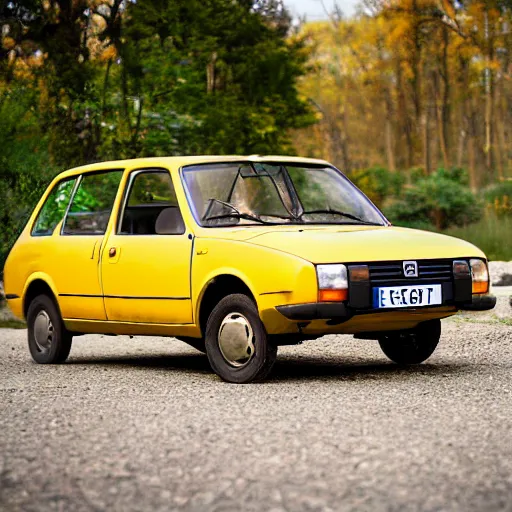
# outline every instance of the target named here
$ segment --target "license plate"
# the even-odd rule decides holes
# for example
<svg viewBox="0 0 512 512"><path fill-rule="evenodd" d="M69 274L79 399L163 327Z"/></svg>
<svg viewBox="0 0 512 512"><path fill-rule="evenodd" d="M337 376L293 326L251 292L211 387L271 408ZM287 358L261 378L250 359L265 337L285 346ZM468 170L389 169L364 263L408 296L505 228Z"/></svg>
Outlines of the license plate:
<svg viewBox="0 0 512 512"><path fill-rule="evenodd" d="M442 288L440 284L437 285L423 285L407 286L385 287L373 288L373 308L399 308L425 306L438 305L442 304Z"/></svg>

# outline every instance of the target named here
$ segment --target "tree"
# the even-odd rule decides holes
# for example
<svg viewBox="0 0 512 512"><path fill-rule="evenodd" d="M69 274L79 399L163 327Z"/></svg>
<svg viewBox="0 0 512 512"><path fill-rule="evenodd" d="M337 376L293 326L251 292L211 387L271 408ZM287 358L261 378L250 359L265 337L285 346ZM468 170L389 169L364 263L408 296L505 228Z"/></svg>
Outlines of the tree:
<svg viewBox="0 0 512 512"><path fill-rule="evenodd" d="M301 37L289 38L291 19L281 0L155 0L140 2L129 0L11 0L0 5L0 112L15 112L17 118L3 118L0 128L0 147L7 148L0 158L0 217L10 234L18 232L45 185L56 170L94 161L129 157L208 153L293 153L290 132L314 122L311 106L298 90L298 82L306 72L307 51ZM10 242L0 239L0 265Z"/></svg>
<svg viewBox="0 0 512 512"><path fill-rule="evenodd" d="M353 167L370 167L386 162L389 169L421 167L430 175L437 166L468 165L473 191L503 177L510 172L510 155L512 151L510 136L512 89L510 74L512 43L512 11L505 3L495 0L473 0L461 3L444 0L365 0L354 19L305 24L302 30L312 49L311 65L317 72L303 80L302 90L319 109L320 124L295 135L298 141L317 139L316 147L310 149L311 155L328 155L342 167L348 169L343 155L331 150L336 146L342 149L347 140ZM331 80L332 70L342 70L343 80ZM341 108L329 98L335 98L343 104L343 123L338 118Z"/></svg>

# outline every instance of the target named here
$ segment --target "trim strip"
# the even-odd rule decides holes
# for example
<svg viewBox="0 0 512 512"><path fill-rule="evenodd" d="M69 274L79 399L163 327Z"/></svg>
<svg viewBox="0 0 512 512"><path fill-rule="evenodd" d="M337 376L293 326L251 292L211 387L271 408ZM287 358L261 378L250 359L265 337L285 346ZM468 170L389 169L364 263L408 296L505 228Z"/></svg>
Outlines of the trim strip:
<svg viewBox="0 0 512 512"><path fill-rule="evenodd" d="M78 294L59 294L59 296L66 297L75 297L94 298L102 298L102 296L100 295L96 295Z"/></svg>
<svg viewBox="0 0 512 512"><path fill-rule="evenodd" d="M290 290L281 290L279 291L263 292L259 294L260 296L263 295L280 294L285 293L292 293L292 291Z"/></svg>
<svg viewBox="0 0 512 512"><path fill-rule="evenodd" d="M5 300L19 299L20 297L18 295L14 294L6 294L5 298L7 299Z"/></svg>
<svg viewBox="0 0 512 512"><path fill-rule="evenodd" d="M75 294L59 294L59 296L66 297L75 297L94 298L125 299L148 300L190 300L190 297L165 297L135 296L121 296L105 295L107 296L99 295Z"/></svg>
<svg viewBox="0 0 512 512"><path fill-rule="evenodd" d="M168 324L159 323L143 322L116 321L118 320L103 320L85 319L67 318L63 318L63 322L74 322L93 323L108 324L117 325L115 324L124 325L133 325L156 326L174 327L185 326L193 326L196 324L190 323Z"/></svg>

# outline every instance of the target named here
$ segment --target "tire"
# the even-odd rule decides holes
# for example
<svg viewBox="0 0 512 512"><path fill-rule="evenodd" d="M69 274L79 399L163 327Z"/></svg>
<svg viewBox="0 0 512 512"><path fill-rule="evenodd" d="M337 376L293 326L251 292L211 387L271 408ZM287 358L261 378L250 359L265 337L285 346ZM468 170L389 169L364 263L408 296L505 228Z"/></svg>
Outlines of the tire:
<svg viewBox="0 0 512 512"><path fill-rule="evenodd" d="M233 294L221 299L209 316L206 329L206 352L211 366L214 372L225 381L238 384L260 381L266 378L274 365L277 355L277 346L269 342L264 326L260 319L256 305L250 298L242 294Z"/></svg>
<svg viewBox="0 0 512 512"><path fill-rule="evenodd" d="M36 363L43 364L54 364L63 363L69 355L72 343L72 335L66 330L58 309L54 301L48 295L39 295L30 303L27 314L28 338L28 345L31 356Z"/></svg>
<svg viewBox="0 0 512 512"><path fill-rule="evenodd" d="M415 329L408 331L396 331L383 336L379 340L380 347L384 353L388 358L396 363L403 365L407 365L420 364L431 356L435 350L439 342L441 334L441 324L440 320L431 320L420 324Z"/></svg>
<svg viewBox="0 0 512 512"><path fill-rule="evenodd" d="M187 344L190 346L194 348L202 353L206 353L205 340L202 338L195 338L182 336L178 336L175 338Z"/></svg>

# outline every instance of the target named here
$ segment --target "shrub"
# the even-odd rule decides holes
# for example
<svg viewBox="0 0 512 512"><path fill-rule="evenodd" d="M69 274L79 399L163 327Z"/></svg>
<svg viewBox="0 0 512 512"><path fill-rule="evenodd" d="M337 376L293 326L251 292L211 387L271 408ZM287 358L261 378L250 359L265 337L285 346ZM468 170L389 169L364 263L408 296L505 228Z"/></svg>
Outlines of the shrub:
<svg viewBox="0 0 512 512"><path fill-rule="evenodd" d="M434 176L445 178L453 182L466 187L469 187L469 175L466 169L453 167L449 169L439 168L434 174Z"/></svg>
<svg viewBox="0 0 512 512"><path fill-rule="evenodd" d="M391 221L399 225L427 228L432 225L439 230L446 229L451 226L464 226L479 220L483 212L483 208L481 203L464 184L465 179L461 171L447 171L440 169L431 175L418 180L415 184L405 188L401 197L389 203L385 211Z"/></svg>
<svg viewBox="0 0 512 512"><path fill-rule="evenodd" d="M499 217L504 215L508 215L512 216L512 181L505 181L490 187L485 191L484 196L487 203L487 209L494 212Z"/></svg>

